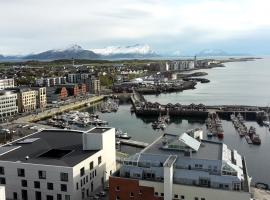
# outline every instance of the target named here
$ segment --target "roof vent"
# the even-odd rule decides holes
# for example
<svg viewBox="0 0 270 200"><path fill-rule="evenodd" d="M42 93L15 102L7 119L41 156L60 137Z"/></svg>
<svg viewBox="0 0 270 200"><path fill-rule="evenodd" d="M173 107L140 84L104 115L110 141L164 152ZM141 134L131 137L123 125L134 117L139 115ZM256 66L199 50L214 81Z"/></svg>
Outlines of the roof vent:
<svg viewBox="0 0 270 200"><path fill-rule="evenodd" d="M26 155L25 160L28 160L29 158L29 156L27 156Z"/></svg>

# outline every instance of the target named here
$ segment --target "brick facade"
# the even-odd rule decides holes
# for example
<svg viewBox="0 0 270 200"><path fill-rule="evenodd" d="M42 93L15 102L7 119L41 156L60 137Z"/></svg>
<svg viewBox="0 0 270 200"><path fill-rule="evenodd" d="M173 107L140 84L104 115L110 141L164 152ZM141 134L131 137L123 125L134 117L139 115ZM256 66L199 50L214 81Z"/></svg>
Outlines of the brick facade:
<svg viewBox="0 0 270 200"><path fill-rule="evenodd" d="M121 177L115 177L111 176L109 180L110 189L109 190L109 199L112 200L130 200L163 200L163 198L154 196L154 188L142 186L139 185L139 180L123 178Z"/></svg>

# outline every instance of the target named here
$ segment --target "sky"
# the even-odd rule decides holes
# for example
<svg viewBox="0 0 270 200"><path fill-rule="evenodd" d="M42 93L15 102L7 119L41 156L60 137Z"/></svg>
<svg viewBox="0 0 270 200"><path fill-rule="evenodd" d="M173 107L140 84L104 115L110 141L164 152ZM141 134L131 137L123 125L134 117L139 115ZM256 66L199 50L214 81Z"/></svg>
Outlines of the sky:
<svg viewBox="0 0 270 200"><path fill-rule="evenodd" d="M156 53L167 53L194 54L204 49L220 49L232 53L246 53L256 55L270 55L270 11L270 0L264 0L97 0L0 0L0 54L7 55L14 55L36 53L51 49L62 48L71 44L77 44L86 49L103 48L107 46L124 46L136 44L148 44Z"/></svg>

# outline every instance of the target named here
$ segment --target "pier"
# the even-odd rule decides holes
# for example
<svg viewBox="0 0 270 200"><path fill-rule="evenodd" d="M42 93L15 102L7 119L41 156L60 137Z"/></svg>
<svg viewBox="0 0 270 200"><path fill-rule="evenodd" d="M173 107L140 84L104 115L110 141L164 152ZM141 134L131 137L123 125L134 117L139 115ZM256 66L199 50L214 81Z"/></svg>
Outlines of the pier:
<svg viewBox="0 0 270 200"><path fill-rule="evenodd" d="M160 114L164 115L168 113L170 116L185 117L194 117L204 119L206 119L209 113L216 113L222 119L230 120L231 113L235 115L239 113L244 116L245 120L256 121L262 121L265 115L266 107L251 106L237 105L225 105L209 106L201 104L195 105L197 104L183 105L178 103L174 105L170 103L163 105L156 102L154 103L146 101L144 97L141 94L134 90L133 94L131 95L131 99L134 110L137 116L159 116Z"/></svg>

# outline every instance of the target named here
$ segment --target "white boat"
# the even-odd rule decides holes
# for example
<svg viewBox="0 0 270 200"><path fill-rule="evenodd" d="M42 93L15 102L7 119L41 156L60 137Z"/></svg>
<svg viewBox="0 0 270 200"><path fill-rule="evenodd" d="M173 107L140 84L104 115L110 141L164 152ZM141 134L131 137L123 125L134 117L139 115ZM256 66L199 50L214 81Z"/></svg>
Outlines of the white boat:
<svg viewBox="0 0 270 200"><path fill-rule="evenodd" d="M116 131L116 136L115 134L116 138L125 139L130 139L131 137L132 136L128 136L127 132L122 132L122 130L118 129Z"/></svg>
<svg viewBox="0 0 270 200"><path fill-rule="evenodd" d="M212 132L208 132L207 135L207 137L212 137L213 135L213 133Z"/></svg>

